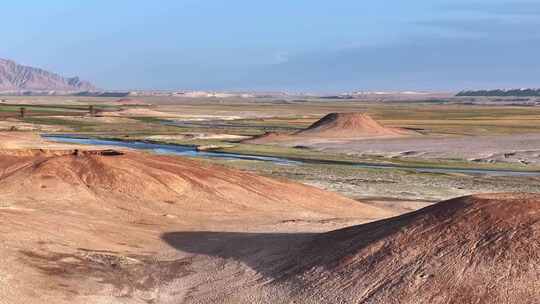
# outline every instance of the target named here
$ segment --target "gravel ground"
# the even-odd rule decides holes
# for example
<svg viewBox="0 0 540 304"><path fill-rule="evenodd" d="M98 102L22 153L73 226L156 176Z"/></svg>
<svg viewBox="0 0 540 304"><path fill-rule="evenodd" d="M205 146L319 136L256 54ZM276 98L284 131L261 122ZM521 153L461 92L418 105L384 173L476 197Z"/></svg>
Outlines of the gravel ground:
<svg viewBox="0 0 540 304"><path fill-rule="evenodd" d="M378 155L435 159L459 159L482 162L504 162L530 164L540 164L540 134L521 134L523 135L500 136L479 136L448 138L450 137L428 137L385 139L378 139L335 142L319 142L307 145L313 148L324 151L363 155Z"/></svg>
<svg viewBox="0 0 540 304"><path fill-rule="evenodd" d="M280 166L267 163L259 163L240 161L225 163L231 166L274 177L291 179L323 189L335 192L356 199L382 205L401 211L405 211L417 209L430 203L461 196L479 193L520 192L540 192L540 177L532 177L502 176L420 173L406 170L384 169L359 169L346 166L324 165Z"/></svg>

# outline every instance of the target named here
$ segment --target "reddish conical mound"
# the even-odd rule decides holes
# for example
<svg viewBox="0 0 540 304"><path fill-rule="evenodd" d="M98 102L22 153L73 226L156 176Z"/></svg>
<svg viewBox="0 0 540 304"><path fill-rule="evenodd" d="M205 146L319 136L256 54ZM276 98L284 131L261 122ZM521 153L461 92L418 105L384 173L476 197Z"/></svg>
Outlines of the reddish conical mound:
<svg viewBox="0 0 540 304"><path fill-rule="evenodd" d="M292 287L300 293L296 296L309 303L533 303L540 297L540 205L540 194L490 194L465 197L446 201L403 216L335 231L316 237L302 254L302 270L294 278Z"/></svg>
<svg viewBox="0 0 540 304"><path fill-rule="evenodd" d="M403 129L384 127L367 114L359 113L330 113L319 120L306 129L296 133L298 135L329 137L382 136L390 136L403 135L407 134L407 131Z"/></svg>
<svg viewBox="0 0 540 304"><path fill-rule="evenodd" d="M354 113L332 113L328 114L307 128L292 134L268 133L243 141L244 143L263 144L277 142L293 142L305 139L361 139L405 136L414 134L414 132L406 129L390 127L385 127L366 114L353 112Z"/></svg>

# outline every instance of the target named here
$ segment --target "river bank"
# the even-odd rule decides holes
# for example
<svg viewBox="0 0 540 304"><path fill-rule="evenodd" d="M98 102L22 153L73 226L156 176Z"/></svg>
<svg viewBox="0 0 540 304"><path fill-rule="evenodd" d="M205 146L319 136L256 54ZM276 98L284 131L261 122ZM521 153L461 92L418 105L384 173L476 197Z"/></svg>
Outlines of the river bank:
<svg viewBox="0 0 540 304"><path fill-rule="evenodd" d="M540 176L540 171L523 171L503 169L468 168L450 167L407 166L403 165L387 164L377 164L347 161L324 160L320 160L304 158L289 158L258 155L240 154L217 151L199 151L196 146L159 143L133 140L102 139L80 136L82 135L60 135L44 134L42 137L49 140L59 142L81 144L104 146L115 146L150 151L162 154L169 154L193 157L199 157L225 159L252 160L257 161L269 161L277 164L296 165L304 163L330 165L343 165L366 169L398 169L429 173L450 173L473 174L480 174L504 176Z"/></svg>

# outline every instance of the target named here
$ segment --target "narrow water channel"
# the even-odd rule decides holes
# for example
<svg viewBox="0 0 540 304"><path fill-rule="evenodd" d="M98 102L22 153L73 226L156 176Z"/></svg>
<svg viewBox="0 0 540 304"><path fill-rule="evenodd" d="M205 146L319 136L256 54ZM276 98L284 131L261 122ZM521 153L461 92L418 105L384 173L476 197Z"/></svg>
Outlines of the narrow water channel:
<svg viewBox="0 0 540 304"><path fill-rule="evenodd" d="M443 168L413 167L388 164L373 164L346 162L325 160L294 159L253 155L228 153L224 152L203 151L199 151L193 146L170 144L160 144L141 141L126 141L88 138L76 135L54 135L46 134L41 136L48 140L56 142L69 143L100 146L121 147L150 151L157 154L179 155L183 156L194 157L213 158L229 160L245 160L270 162L280 165L300 165L304 163L311 163L343 165L353 166L357 168L380 169L404 169L430 173L452 173L475 174L482 174L502 176L521 176L540 177L540 172L536 171L530 172L510 170L475 169L459 168Z"/></svg>

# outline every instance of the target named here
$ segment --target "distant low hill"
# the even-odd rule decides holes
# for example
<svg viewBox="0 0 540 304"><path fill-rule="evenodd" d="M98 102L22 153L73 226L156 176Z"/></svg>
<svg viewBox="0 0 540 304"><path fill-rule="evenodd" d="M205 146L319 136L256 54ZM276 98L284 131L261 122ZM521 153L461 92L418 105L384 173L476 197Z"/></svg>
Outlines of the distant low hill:
<svg viewBox="0 0 540 304"><path fill-rule="evenodd" d="M89 82L81 80L77 77L67 78L51 72L46 71L42 69L21 65L13 61L4 59L0 59L0 91L86 91L93 91L97 90L96 87Z"/></svg>
<svg viewBox="0 0 540 304"><path fill-rule="evenodd" d="M467 90L459 92L456 96L465 97L485 96L486 97L540 97L540 89L511 89L507 90L499 89L493 90Z"/></svg>
<svg viewBox="0 0 540 304"><path fill-rule="evenodd" d="M283 142L314 138L321 139L359 139L408 136L418 134L411 130L393 127L387 127L382 125L367 114L355 112L349 113L331 113L326 115L305 129L296 132L291 134L276 133L270 132L242 141L243 143L258 144L265 144L279 142Z"/></svg>
<svg viewBox="0 0 540 304"><path fill-rule="evenodd" d="M320 119L307 128L296 133L296 135L305 136L310 136L334 138L378 137L381 136L399 136L410 135L411 132L407 130L396 128L385 127L368 115L363 113L330 113Z"/></svg>

